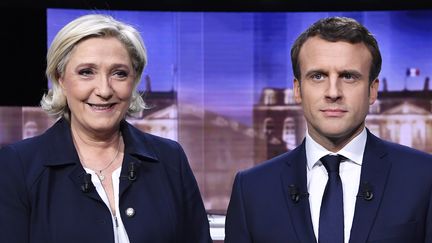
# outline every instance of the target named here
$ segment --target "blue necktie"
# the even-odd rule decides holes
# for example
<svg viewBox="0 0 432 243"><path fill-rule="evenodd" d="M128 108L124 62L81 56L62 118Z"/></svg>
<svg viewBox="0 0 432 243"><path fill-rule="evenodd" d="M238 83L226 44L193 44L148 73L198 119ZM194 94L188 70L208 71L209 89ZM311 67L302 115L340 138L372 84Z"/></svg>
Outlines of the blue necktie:
<svg viewBox="0 0 432 243"><path fill-rule="evenodd" d="M343 156L337 155L327 155L321 158L321 161L325 167L328 173L328 179L322 200L320 212L319 225L319 230L318 243L344 243L344 224L343 201L343 192L341 179L339 173L339 166Z"/></svg>

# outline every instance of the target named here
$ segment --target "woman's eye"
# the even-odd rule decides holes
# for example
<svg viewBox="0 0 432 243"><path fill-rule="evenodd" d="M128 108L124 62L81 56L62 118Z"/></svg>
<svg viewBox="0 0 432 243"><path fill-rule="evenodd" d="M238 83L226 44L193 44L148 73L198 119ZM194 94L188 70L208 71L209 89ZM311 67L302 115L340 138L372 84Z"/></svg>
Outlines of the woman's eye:
<svg viewBox="0 0 432 243"><path fill-rule="evenodd" d="M116 70L113 74L114 78L121 79L127 78L128 76L128 72L121 70L117 71Z"/></svg>
<svg viewBox="0 0 432 243"><path fill-rule="evenodd" d="M81 69L83 70L79 70L78 74L84 76L89 76L93 74L93 71L90 69Z"/></svg>

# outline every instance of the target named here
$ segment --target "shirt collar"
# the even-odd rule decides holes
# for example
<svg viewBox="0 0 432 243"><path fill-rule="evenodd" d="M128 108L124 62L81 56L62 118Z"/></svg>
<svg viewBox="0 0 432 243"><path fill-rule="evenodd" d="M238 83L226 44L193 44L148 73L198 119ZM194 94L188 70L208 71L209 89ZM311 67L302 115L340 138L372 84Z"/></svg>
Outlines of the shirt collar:
<svg viewBox="0 0 432 243"><path fill-rule="evenodd" d="M362 128L364 129L346 145L339 151L336 153L343 156L347 158L354 163L359 164L357 165L362 165L363 156L366 143L367 135L366 128ZM330 154L335 154L325 148L314 140L312 138L306 130L306 142L305 140L307 164L309 170L313 168L314 165L319 162L321 157Z"/></svg>

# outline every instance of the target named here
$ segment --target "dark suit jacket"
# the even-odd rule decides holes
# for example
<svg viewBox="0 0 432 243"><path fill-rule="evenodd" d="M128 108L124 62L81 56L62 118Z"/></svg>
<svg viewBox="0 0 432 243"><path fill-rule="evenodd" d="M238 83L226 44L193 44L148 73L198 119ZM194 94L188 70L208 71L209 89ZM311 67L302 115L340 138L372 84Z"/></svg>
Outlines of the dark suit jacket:
<svg viewBox="0 0 432 243"><path fill-rule="evenodd" d="M356 200L355 211L351 232L350 243L362 243L366 242L383 243L432 243L432 156L400 145L390 143L377 138L368 131L367 140L363 161L360 183L359 195ZM274 158L260 165L237 174L235 180L226 219L226 243L262 242L269 243L312 243L316 242L312 226L309 203L307 196L306 162L305 147L304 143L294 150ZM290 185L295 185L302 196L297 203L291 197ZM373 199L365 200L363 191L366 181L370 188L364 190L373 192Z"/></svg>
<svg viewBox="0 0 432 243"><path fill-rule="evenodd" d="M62 119L40 136L22 141L12 145L4 147L0 150L0 243L114 243L112 219L109 210L93 186L88 193L81 190L85 171L80 163L72 140L69 122ZM182 242L211 242L207 217L197 184L184 153L179 144L173 141L143 133L123 120L121 130L125 144L125 155L121 171L119 209L117 216L121 216L131 243ZM128 167L131 162L135 163L137 180L128 180ZM124 211L128 208L135 208L134 217L127 217Z"/></svg>

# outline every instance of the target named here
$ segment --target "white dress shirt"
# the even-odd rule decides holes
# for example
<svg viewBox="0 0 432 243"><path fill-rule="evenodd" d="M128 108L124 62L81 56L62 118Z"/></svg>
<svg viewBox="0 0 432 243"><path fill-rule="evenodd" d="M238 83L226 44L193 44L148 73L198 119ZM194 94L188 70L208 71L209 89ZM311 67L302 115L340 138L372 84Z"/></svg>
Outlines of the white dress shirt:
<svg viewBox="0 0 432 243"><path fill-rule="evenodd" d="M358 135L337 153L338 154L344 156L348 160L343 160L340 165L340 176L342 181L343 195L344 221L344 242L348 243L354 215L355 206L360 180L361 168L367 136L365 127L362 132ZM305 144L306 148L307 168L307 184L309 195L309 200L313 227L316 238L318 240L319 220L321 203L328 178L327 171L320 161L320 158L326 155L335 153L329 151L312 139L307 131Z"/></svg>
<svg viewBox="0 0 432 243"><path fill-rule="evenodd" d="M130 243L128 236L120 215L119 206L119 183L121 170L121 166L114 171L113 170L112 176L112 180L114 195L115 203L116 215L114 216L109 205L108 197L98 177L94 171L85 167L86 172L92 175L91 177L93 185L94 185L99 195L107 206L111 213L113 224L113 228L115 243Z"/></svg>

